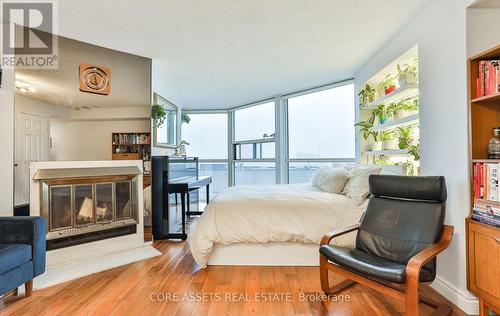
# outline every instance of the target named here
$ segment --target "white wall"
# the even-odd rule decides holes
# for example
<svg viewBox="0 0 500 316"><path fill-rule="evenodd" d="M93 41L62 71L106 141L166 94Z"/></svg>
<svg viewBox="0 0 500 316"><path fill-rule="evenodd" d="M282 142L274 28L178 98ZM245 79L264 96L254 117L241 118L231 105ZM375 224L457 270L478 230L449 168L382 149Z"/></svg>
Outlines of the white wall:
<svg viewBox="0 0 500 316"><path fill-rule="evenodd" d="M446 177L448 189L446 223L455 226L455 232L450 248L440 255L438 261L438 277L434 284L435 288L468 313L477 313L477 300L466 290L466 276L465 217L469 214L468 165L467 105L466 36L466 8L474 1L470 0L435 0L429 2L421 11L373 56L355 74L357 92L362 83L413 45L418 44L420 72L420 113L421 171L423 175L442 175Z"/></svg>
<svg viewBox="0 0 500 316"><path fill-rule="evenodd" d="M157 61L153 60L152 63L152 93L156 93L166 99L170 101L169 96L168 76L166 76L165 69L161 68ZM152 156L170 155L174 155L175 151L174 149L158 147L154 146L154 129L153 124L151 119L152 146L151 151ZM177 126L177 143L181 143L180 142L182 138L181 133L181 125L180 114L182 110L182 106L174 103L178 108L179 112ZM151 96L151 100L153 100L153 96Z"/></svg>
<svg viewBox="0 0 500 316"><path fill-rule="evenodd" d="M0 216L9 216L13 215L14 181L13 171L14 161L14 71L10 69L3 69L2 80L2 85L0 89L0 104L1 108L0 113L0 146L1 150L0 157Z"/></svg>
<svg viewBox="0 0 500 316"><path fill-rule="evenodd" d="M471 8L467 10L467 49L468 57L471 57L500 44L500 25L500 9L495 9L491 8L487 9Z"/></svg>

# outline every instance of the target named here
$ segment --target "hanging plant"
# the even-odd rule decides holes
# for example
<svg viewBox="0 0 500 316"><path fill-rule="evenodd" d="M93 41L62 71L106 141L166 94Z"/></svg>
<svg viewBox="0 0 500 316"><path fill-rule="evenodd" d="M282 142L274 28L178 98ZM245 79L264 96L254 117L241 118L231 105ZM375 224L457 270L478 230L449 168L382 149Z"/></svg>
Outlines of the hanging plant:
<svg viewBox="0 0 500 316"><path fill-rule="evenodd" d="M182 113L181 116L181 122L184 123L189 124L191 119L189 115L184 113Z"/></svg>
<svg viewBox="0 0 500 316"><path fill-rule="evenodd" d="M156 104L155 103L152 107L152 112L151 116L154 122L155 127L158 128L163 125L167 115L167 113L164 107L160 105Z"/></svg>

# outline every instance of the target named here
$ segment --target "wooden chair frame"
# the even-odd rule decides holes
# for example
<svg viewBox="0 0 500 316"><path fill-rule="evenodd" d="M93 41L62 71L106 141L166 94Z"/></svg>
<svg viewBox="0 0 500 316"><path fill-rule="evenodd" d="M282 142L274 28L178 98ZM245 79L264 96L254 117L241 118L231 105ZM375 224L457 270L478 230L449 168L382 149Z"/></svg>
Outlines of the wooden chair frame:
<svg viewBox="0 0 500 316"><path fill-rule="evenodd" d="M451 241L454 227L445 224L442 233L438 242L420 252L411 258L408 263L406 269L406 282L403 284L389 282L385 283L380 283L356 273L350 271L328 261L324 255L320 254L320 278L322 290L328 295L332 295L340 292L352 286L357 283L367 286L391 297L405 301L405 310L407 316L419 316L419 301L437 309L432 315L449 315L452 310L450 306L439 303L427 297L419 296L419 287L423 284L428 284L431 282L419 282L419 277L422 267L431 260L448 247ZM332 239L359 229L359 224L355 224L341 229L330 232L324 235L321 241L321 245L328 245ZM329 287L328 269L347 279L331 288Z"/></svg>

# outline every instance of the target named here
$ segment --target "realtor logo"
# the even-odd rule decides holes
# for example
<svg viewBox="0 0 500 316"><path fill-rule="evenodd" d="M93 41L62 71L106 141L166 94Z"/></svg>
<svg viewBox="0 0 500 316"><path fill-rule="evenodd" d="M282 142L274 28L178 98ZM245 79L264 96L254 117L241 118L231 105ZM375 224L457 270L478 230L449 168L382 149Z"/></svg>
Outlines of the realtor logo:
<svg viewBox="0 0 500 316"><path fill-rule="evenodd" d="M2 24L2 58L1 63L3 67L10 68L52 69L57 68L57 36L54 35L55 31L55 3L51 1L36 1L31 2L23 1L1 0L2 20L8 23Z"/></svg>

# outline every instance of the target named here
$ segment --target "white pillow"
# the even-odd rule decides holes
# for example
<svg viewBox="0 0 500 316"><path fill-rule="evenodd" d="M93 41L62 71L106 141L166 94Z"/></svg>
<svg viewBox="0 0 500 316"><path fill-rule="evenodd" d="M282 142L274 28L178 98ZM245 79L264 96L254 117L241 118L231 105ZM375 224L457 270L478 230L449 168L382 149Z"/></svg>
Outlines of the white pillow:
<svg viewBox="0 0 500 316"><path fill-rule="evenodd" d="M312 179L312 185L314 185L326 192L337 194L340 194L342 191L349 178L349 173L346 169L342 168L332 168L326 165L316 172Z"/></svg>
<svg viewBox="0 0 500 316"><path fill-rule="evenodd" d="M369 184L368 179L371 174L379 174L381 170L381 167L373 168L359 167L355 167L349 171L350 177L345 186L343 190L342 194L353 199L358 206L362 204L369 194Z"/></svg>

